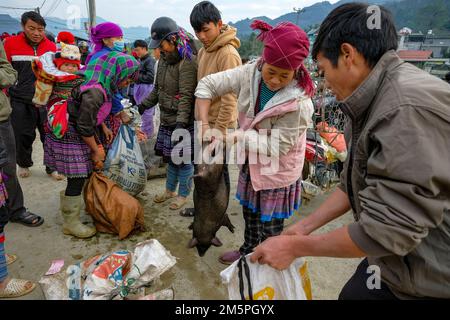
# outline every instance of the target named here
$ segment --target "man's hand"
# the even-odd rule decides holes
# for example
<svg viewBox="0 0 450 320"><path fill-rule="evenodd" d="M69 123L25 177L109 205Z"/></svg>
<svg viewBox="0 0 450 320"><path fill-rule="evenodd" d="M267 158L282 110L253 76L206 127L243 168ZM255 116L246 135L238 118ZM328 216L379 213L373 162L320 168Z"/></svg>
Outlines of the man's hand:
<svg viewBox="0 0 450 320"><path fill-rule="evenodd" d="M288 236L280 235L278 236L270 237L254 249L253 253L250 257L250 261L254 263L267 264L272 267L278 270L283 270L288 268L291 264L297 257L294 255L290 245L293 238L293 236Z"/></svg>
<svg viewBox="0 0 450 320"><path fill-rule="evenodd" d="M283 235L309 235L309 233L305 228L302 223L302 221L301 221L292 225L286 229L280 234Z"/></svg>

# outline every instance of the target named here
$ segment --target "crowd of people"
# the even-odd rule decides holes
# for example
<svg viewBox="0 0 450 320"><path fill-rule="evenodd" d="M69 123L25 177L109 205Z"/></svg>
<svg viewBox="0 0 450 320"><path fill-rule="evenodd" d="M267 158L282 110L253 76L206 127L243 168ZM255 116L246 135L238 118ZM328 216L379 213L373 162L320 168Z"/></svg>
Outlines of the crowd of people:
<svg viewBox="0 0 450 320"><path fill-rule="evenodd" d="M236 197L242 206L245 229L242 247L221 254L218 261L230 265L244 255L252 253L250 260L280 269L286 269L296 257L316 256L365 258L339 295L341 299L406 299L450 297L450 169L450 89L448 84L402 61L397 54L397 33L390 13L382 8L382 28L373 30L366 28L367 5L351 3L335 8L323 22L312 50L312 56L348 119L346 139L349 151L339 186L315 212L283 231L285 222L301 207L302 178L307 128L311 126L315 88L304 62L311 52L307 33L293 23L283 22L275 26L256 19L251 26L265 46L260 59L243 64L238 51L240 44L236 29L224 23L218 9L210 1L201 1L191 10L190 23L203 47L197 48L193 36L169 17L159 17L151 25L151 41L135 40L131 55L126 52L122 28L113 22L101 23L91 29L89 42L76 40L70 32L60 32L54 43L45 36L46 21L35 11L22 14L23 33L9 37L3 34L0 44L0 235L0 298L18 297L30 292L37 286L31 281L8 277L7 266L18 258L6 253L4 228L9 221L37 228L45 222L42 217L26 209L19 178L28 178L31 173L33 144L38 130L44 151L45 170L50 177L67 182L60 194L60 208L64 221L62 233L78 238L89 238L96 234L96 228L81 223L82 193L86 181L94 170L101 170L108 150L120 127L130 122L122 101L129 98L142 116L142 130L148 137L156 135L155 153L167 166L165 191L152 199L156 203L171 201L169 207L185 217L194 217L195 208L184 208L192 191L192 177L197 169L194 160L194 123L199 120L202 142L233 144L243 142L247 161L240 166ZM311 233L350 210L354 213L355 223L324 234ZM368 264L381 267L382 287L372 291L366 286ZM264 174L265 162L250 162L251 155L276 157L279 164L275 172ZM183 160L181 164L173 159L174 148L181 146ZM178 139L175 130L184 129L192 139ZM67 111L67 123L56 115L62 105ZM263 135L278 132L277 143ZM231 185L226 163L224 173L227 186ZM154 127L155 116L160 121L159 127Z"/></svg>

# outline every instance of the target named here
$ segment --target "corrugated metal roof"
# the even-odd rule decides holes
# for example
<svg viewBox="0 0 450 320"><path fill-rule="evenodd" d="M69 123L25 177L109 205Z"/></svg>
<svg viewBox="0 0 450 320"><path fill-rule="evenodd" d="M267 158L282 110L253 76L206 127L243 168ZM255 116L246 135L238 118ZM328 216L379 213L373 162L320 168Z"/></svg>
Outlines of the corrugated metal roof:
<svg viewBox="0 0 450 320"><path fill-rule="evenodd" d="M429 50L423 51L425 50L399 50L397 53L401 59L405 60L424 61L428 60L431 56L433 52L434 51Z"/></svg>

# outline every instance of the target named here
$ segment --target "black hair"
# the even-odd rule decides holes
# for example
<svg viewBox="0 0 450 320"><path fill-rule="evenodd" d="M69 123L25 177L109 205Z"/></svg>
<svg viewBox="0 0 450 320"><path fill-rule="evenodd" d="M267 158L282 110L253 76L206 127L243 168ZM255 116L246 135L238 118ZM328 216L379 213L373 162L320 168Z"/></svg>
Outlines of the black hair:
<svg viewBox="0 0 450 320"><path fill-rule="evenodd" d="M148 43L146 41L142 40L136 40L133 45L134 48L139 47L144 48L148 50Z"/></svg>
<svg viewBox="0 0 450 320"><path fill-rule="evenodd" d="M335 8L325 19L321 25L311 53L315 61L319 52L325 56L336 68L341 51L341 44L348 43L354 47L365 58L366 62L370 68L374 67L382 56L389 50L396 50L398 46L398 38L393 18L390 12L382 6L377 6L380 10L381 15L380 20L380 28L369 28L373 13L369 8L369 4L363 3L348 3Z"/></svg>
<svg viewBox="0 0 450 320"><path fill-rule="evenodd" d="M55 42L55 38L54 34L48 31L46 31L45 34L46 38L52 42L56 43Z"/></svg>
<svg viewBox="0 0 450 320"><path fill-rule="evenodd" d="M34 11L30 11L22 14L21 19L21 23L24 27L28 20L31 20L45 28L46 27L46 23L43 17L38 13Z"/></svg>
<svg viewBox="0 0 450 320"><path fill-rule="evenodd" d="M190 15L190 22L193 29L197 32L201 31L204 24L208 24L212 21L216 26L220 20L222 20L220 12L214 4L208 1L203 1L195 5Z"/></svg>

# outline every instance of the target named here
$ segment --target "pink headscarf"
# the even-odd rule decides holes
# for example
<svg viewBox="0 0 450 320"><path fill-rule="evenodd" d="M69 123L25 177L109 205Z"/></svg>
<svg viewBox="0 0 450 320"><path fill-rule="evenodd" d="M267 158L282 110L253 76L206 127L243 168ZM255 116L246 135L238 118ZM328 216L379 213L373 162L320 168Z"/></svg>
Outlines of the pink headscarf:
<svg viewBox="0 0 450 320"><path fill-rule="evenodd" d="M300 73L298 85L303 88L308 96L314 96L314 86L311 78L303 63L309 53L309 40L306 33L299 27L289 22L283 22L274 27L263 21L259 20L255 20L251 25L252 30L258 29L262 32L256 37L264 43L264 48L262 56L263 60L269 64L283 69L294 70Z"/></svg>

